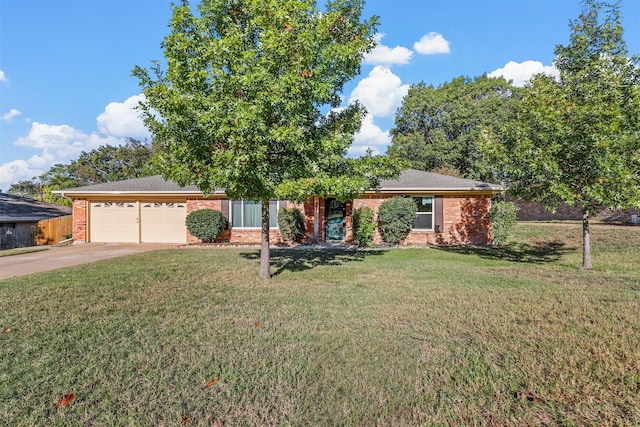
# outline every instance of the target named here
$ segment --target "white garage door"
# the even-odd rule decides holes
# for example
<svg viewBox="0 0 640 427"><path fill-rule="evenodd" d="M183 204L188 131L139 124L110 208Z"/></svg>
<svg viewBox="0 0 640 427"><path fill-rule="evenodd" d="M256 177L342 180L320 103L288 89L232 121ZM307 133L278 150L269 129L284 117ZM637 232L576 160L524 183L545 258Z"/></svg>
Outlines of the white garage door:
<svg viewBox="0 0 640 427"><path fill-rule="evenodd" d="M149 203L141 202L141 242L146 243L156 242L159 243L186 243L186 227L185 223L186 217L186 204L177 202L163 203Z"/></svg>
<svg viewBox="0 0 640 427"><path fill-rule="evenodd" d="M138 209L136 202L91 202L90 207L90 221L89 240L93 242L139 242Z"/></svg>

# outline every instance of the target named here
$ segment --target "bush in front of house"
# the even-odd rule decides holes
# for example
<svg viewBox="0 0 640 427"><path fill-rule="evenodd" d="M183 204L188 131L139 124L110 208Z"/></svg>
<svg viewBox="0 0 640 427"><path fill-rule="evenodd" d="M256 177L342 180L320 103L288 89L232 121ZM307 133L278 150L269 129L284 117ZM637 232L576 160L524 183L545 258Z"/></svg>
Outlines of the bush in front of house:
<svg viewBox="0 0 640 427"><path fill-rule="evenodd" d="M353 225L353 243L360 247L367 247L372 246L376 225L374 219L374 212L370 207L361 207L354 210L352 215Z"/></svg>
<svg viewBox="0 0 640 427"><path fill-rule="evenodd" d="M297 242L301 240L305 234L305 220L302 212L296 208L286 208L278 210L278 225L280 234L285 241Z"/></svg>
<svg viewBox="0 0 640 427"><path fill-rule="evenodd" d="M378 227L384 241L395 245L399 243L407 237L417 216L417 208L416 204L412 198L400 197L392 197L381 204L378 210Z"/></svg>
<svg viewBox="0 0 640 427"><path fill-rule="evenodd" d="M501 201L493 203L490 212L490 216L492 224L491 234L492 238L492 243L495 245L500 245L506 242L510 233L517 222L517 213L519 209L516 204L512 202Z"/></svg>
<svg viewBox="0 0 640 427"><path fill-rule="evenodd" d="M224 230L227 226L227 220L223 214L219 210L205 209L202 209L191 212L186 218L186 224L187 228L191 234L205 243L210 243L219 238Z"/></svg>

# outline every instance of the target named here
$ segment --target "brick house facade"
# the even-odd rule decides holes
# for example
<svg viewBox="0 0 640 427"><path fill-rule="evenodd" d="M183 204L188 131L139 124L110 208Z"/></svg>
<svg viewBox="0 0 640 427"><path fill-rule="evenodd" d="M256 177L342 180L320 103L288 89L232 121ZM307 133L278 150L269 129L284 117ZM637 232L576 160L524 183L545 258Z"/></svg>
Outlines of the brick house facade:
<svg viewBox="0 0 640 427"><path fill-rule="evenodd" d="M229 227L222 233L221 240L233 243L256 243L260 241L261 230L255 219L256 206L253 202L230 201L222 190L206 197L194 187L180 187L157 176L58 191L57 193L73 199L73 233L75 242L114 241L140 242L195 243L199 240L191 235L184 224L184 220L189 213L201 209L212 209L222 211L229 221ZM411 231L403 244L488 244L491 238L489 213L492 195L502 192L502 188L496 185L415 170L407 170L396 180L382 181L378 191L367 191L358 197L345 203L314 196L302 203L281 201L272 203L274 212L284 207L300 209L305 219L306 233L304 241L308 243L331 241L352 242L352 213L354 209L367 206L377 215L379 205L393 196L411 197L425 206L421 224ZM272 224L269 241L274 244L283 243L278 228ZM375 242L380 243L383 239L376 229Z"/></svg>

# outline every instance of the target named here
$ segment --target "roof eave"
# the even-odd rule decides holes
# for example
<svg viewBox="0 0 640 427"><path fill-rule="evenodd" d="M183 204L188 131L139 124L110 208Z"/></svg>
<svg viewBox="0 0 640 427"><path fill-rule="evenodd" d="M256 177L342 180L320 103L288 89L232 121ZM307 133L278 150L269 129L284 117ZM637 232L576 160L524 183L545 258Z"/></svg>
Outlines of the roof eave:
<svg viewBox="0 0 640 427"><path fill-rule="evenodd" d="M499 193L504 191L504 187L468 187L446 188L394 188L386 187L388 188L383 188L377 191L371 190L366 192L410 192L414 193L419 192L437 193L448 192L456 192L491 193Z"/></svg>
<svg viewBox="0 0 640 427"><path fill-rule="evenodd" d="M52 192L53 194L57 194L63 197L101 196L116 196L120 195L137 196L162 196L171 197L194 196L201 197L205 195L200 191L75 191L57 190ZM209 195L225 195L224 191L218 190Z"/></svg>

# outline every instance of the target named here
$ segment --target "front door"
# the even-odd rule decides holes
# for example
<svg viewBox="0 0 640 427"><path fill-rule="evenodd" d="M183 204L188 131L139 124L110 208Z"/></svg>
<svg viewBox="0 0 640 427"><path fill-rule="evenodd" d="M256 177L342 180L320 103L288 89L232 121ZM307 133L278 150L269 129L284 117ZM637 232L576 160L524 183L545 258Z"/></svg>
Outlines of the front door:
<svg viewBox="0 0 640 427"><path fill-rule="evenodd" d="M325 199L325 241L344 241L346 236L346 204L335 199Z"/></svg>

